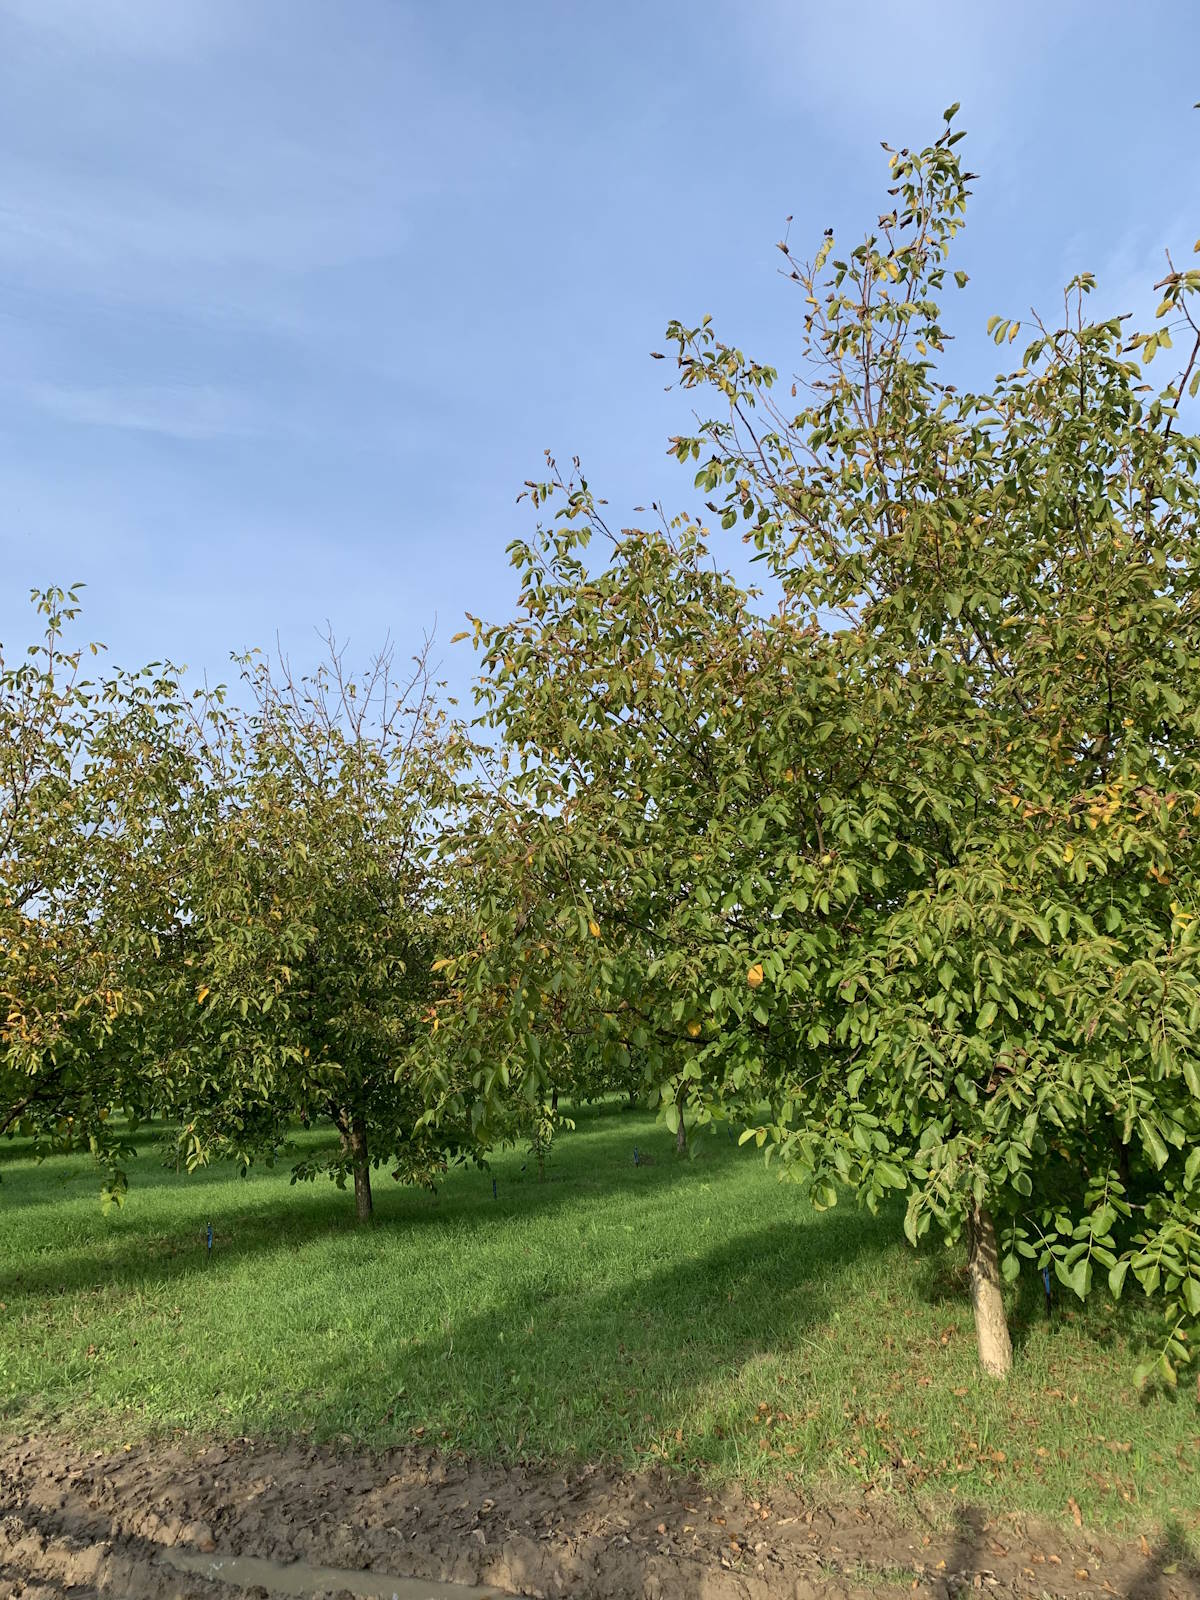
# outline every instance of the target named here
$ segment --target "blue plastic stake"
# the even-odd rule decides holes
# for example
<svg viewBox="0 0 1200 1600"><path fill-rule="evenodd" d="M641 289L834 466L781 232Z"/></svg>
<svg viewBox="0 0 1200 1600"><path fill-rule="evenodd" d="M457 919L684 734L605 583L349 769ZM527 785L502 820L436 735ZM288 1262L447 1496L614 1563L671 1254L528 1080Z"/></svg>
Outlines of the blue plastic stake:
<svg viewBox="0 0 1200 1600"><path fill-rule="evenodd" d="M1052 1310L1051 1287L1051 1279L1049 1267L1042 1269L1042 1277L1045 1299L1045 1308L1047 1317L1051 1316Z"/></svg>
<svg viewBox="0 0 1200 1600"><path fill-rule="evenodd" d="M207 1226L207 1252L211 1256L213 1245L213 1229L210 1221Z"/></svg>
<svg viewBox="0 0 1200 1600"><path fill-rule="evenodd" d="M496 1199L497 1197L497 1182L496 1178L493 1178L493 1198Z"/></svg>
<svg viewBox="0 0 1200 1600"><path fill-rule="evenodd" d="M634 1151L634 1163L635 1167L639 1166L639 1153L638 1148L635 1144Z"/></svg>

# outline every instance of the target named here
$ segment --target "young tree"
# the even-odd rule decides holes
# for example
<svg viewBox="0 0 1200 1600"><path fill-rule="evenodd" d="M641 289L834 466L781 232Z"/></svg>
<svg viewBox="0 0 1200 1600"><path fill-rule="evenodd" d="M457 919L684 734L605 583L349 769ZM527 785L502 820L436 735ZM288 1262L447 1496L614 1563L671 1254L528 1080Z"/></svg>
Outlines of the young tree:
<svg viewBox="0 0 1200 1600"><path fill-rule="evenodd" d="M340 1185L352 1179L359 1221L372 1215L371 1168L389 1161L396 1179L430 1182L445 1162L450 1131L418 1127L425 1107L419 1063L428 1046L436 979L430 969L446 931L436 847L442 808L452 802L455 774L469 753L465 739L437 706L424 651L410 676L399 680L390 648L375 658L361 678L352 677L331 637L327 662L307 677L256 656L243 662L251 709L224 723L209 747L213 777L207 813L194 833L183 906L189 949L179 988L181 1011L189 1014L172 1069L189 1167L218 1154L272 1156L287 1143L292 1118L330 1123L337 1142L293 1166L296 1179L328 1171Z"/></svg>
<svg viewBox="0 0 1200 1600"><path fill-rule="evenodd" d="M108 668L96 679L85 676L85 660L100 655L99 646L72 647L64 636L80 610L76 593L53 589L32 596L45 632L25 653L0 659L0 1133L30 1136L39 1154L87 1148L106 1169L105 1199L120 1199L125 1185L121 1164L139 1120L152 1112L164 1094L159 1065L149 1039L156 1024L155 975L171 913L170 841L194 767L194 751L185 735L187 709L172 669L154 666L136 674Z"/></svg>
<svg viewBox="0 0 1200 1600"><path fill-rule="evenodd" d="M1169 1382L1188 1353L1187 1326L1200 1312L1200 1071L1194 1039L1200 1012L1195 919L1200 659L1197 655L1199 442L1179 425L1185 384L1194 397L1200 335L1189 307L1200 273L1168 271L1156 332L1130 337L1119 319L1087 322L1088 274L1071 284L1061 327L991 319L1002 348L1023 337L1020 364L986 392L960 394L937 374L945 339L938 302L968 194L950 110L944 135L926 151L891 153L893 205L874 233L841 260L828 237L811 268L787 258L807 305L806 402L790 416L768 399L775 374L716 342L709 328L673 328L685 386L715 385L729 411L675 446L680 458L704 456L697 481L722 494L723 521L742 520L791 600L832 626L843 715L856 718L866 762L858 792L837 786L824 797L835 851L861 876L863 785L894 819L869 841L881 856L906 858L913 882L888 885L887 916L867 924L853 961L832 973L844 1003L831 1056L797 1077L799 1092L769 1133L832 1199L832 1181L886 1182L908 1193L907 1232L966 1229L982 1363L1001 1374L1011 1361L999 1282L1033 1259L1083 1298L1100 1266L1118 1294L1127 1272L1165 1299L1170 1330L1156 1368ZM1183 370L1155 395L1141 370L1182 326L1189 340ZM786 993L795 975L771 968L768 980Z"/></svg>
<svg viewBox="0 0 1200 1600"><path fill-rule="evenodd" d="M761 1094L771 1109L751 1135L807 1179L819 1207L849 1187L869 1204L903 1193L908 1236L965 1234L982 1365L1001 1375L1012 1360L1001 1286L1031 1260L1084 1298L1100 1267L1118 1294L1128 1273L1164 1300L1170 1323L1156 1370L1172 1382L1200 1306L1200 1068L1195 817L1200 807L1196 533L1200 444L1180 426L1183 385L1196 389L1197 339L1180 374L1154 395L1141 369L1191 317L1200 273L1168 273L1157 333L1130 338L1118 320L1087 323L1088 276L1072 284L1062 327L1031 326L1017 367L983 393L960 393L937 373L946 338L938 302L968 195L950 111L943 136L923 152L891 152L892 203L876 231L842 258L828 235L811 267L786 257L806 304L806 370L789 411L775 399L777 374L700 327L671 326L683 386L719 395L720 416L671 443L727 530L740 523L785 597L766 617L707 565L704 536L686 520L663 534L623 533L601 573L585 567L583 545L608 531L586 483L552 481L533 490L563 498L556 525L513 550L523 581L520 617L483 630L484 703L514 749L502 829L484 836L499 873L454 978L475 1004L502 1008L518 1072L538 1077L546 1039L594 1027L594 1051L638 1048L668 1109L684 1082L701 1119ZM487 1073L474 1088L484 1106L506 1083ZM1005 349L1023 329L992 321Z"/></svg>

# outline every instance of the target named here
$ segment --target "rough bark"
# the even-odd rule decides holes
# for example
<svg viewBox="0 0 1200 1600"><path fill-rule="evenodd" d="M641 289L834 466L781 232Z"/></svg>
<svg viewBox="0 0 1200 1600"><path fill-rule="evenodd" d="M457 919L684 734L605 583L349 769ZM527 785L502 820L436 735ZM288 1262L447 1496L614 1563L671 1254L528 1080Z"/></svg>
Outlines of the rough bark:
<svg viewBox="0 0 1200 1600"><path fill-rule="evenodd" d="M1012 1364L1012 1346L1003 1302L997 1244L994 1223L986 1207L977 1204L968 1217L967 1235L969 1279L980 1364L983 1372L1001 1379L1009 1374Z"/></svg>

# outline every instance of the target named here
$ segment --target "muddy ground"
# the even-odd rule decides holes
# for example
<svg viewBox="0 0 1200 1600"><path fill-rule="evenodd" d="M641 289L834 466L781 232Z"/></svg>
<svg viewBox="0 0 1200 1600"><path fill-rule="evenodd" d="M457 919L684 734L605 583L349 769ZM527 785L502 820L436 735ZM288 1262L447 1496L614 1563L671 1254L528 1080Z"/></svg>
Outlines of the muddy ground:
<svg viewBox="0 0 1200 1600"><path fill-rule="evenodd" d="M838 1508L779 1493L766 1501L711 1494L675 1475L622 1475L591 1468L567 1473L484 1465L411 1448L380 1453L242 1442L218 1446L140 1445L112 1454L85 1452L51 1438L29 1437L0 1441L0 1597L42 1600L102 1596L133 1600L237 1600L272 1592L178 1572L163 1552L207 1552L452 1581L545 1600L831 1600L988 1593L998 1597L1121 1596L1133 1600L1176 1600L1200 1596L1200 1566L1166 1545L1095 1538L962 1509L949 1533L881 1501Z"/></svg>

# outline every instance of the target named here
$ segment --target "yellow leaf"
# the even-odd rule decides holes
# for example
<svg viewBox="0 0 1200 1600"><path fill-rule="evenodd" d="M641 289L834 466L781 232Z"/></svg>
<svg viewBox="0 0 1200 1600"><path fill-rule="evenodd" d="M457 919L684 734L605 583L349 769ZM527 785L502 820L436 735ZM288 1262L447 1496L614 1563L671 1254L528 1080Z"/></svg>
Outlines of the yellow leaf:
<svg viewBox="0 0 1200 1600"><path fill-rule="evenodd" d="M689 1036L694 1039L699 1037L702 1030L699 1022L694 1019L687 1023L687 1032Z"/></svg>
<svg viewBox="0 0 1200 1600"><path fill-rule="evenodd" d="M1008 336L1008 343L1011 344L1016 338L1020 328L1020 322L1013 324Z"/></svg>
<svg viewBox="0 0 1200 1600"><path fill-rule="evenodd" d="M209 986L201 986L197 995L197 1004L201 1006L210 992Z"/></svg>
<svg viewBox="0 0 1200 1600"><path fill-rule="evenodd" d="M1069 862L1073 859L1074 853L1074 849L1072 844L1068 843L1064 848L1063 853L1063 857L1064 861Z"/></svg>
<svg viewBox="0 0 1200 1600"><path fill-rule="evenodd" d="M763 984L764 978L764 973L762 963L755 963L748 968L747 977L747 983L753 989L757 989Z"/></svg>
<svg viewBox="0 0 1200 1600"><path fill-rule="evenodd" d="M592 918L588 923L588 931L593 938L599 938L601 933L600 925Z"/></svg>

